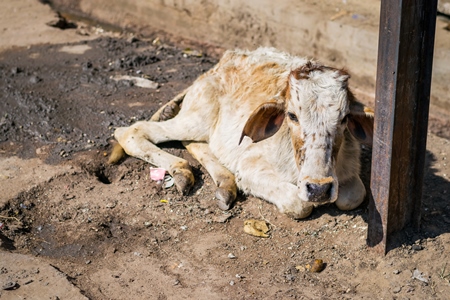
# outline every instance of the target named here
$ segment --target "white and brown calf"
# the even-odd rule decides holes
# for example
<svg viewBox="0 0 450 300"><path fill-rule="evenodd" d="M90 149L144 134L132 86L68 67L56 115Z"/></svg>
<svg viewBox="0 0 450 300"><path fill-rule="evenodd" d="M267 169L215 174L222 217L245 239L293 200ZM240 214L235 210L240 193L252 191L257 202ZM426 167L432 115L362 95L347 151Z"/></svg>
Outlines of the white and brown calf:
<svg viewBox="0 0 450 300"><path fill-rule="evenodd" d="M248 194L264 199L276 205L280 211L296 218L304 218L310 215L313 206L334 201L341 210L355 209L363 201L366 191L359 176L360 166L360 142L372 143L373 112L355 100L348 88L349 75L344 71L324 66L304 58L295 57L271 48L260 48L255 51L228 51L214 68L201 76L186 90L160 109L149 121L138 122L131 126L116 129L115 137L126 153L168 170L180 191L186 193L195 182L188 162L159 149L156 144L172 140L182 141L188 150L209 172L217 186L216 196L222 209L229 209L235 200L237 188Z"/></svg>

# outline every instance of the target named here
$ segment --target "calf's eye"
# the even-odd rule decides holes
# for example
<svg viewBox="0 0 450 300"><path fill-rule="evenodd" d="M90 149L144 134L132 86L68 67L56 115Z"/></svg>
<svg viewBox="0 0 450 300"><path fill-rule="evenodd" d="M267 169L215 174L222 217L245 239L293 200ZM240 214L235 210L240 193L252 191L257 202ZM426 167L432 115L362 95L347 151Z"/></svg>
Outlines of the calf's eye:
<svg viewBox="0 0 450 300"><path fill-rule="evenodd" d="M294 122L298 123L298 119L296 115L294 113L288 112L287 114L290 120L292 120Z"/></svg>
<svg viewBox="0 0 450 300"><path fill-rule="evenodd" d="M341 123L342 125L347 123L348 119L348 115L347 115L342 119Z"/></svg>

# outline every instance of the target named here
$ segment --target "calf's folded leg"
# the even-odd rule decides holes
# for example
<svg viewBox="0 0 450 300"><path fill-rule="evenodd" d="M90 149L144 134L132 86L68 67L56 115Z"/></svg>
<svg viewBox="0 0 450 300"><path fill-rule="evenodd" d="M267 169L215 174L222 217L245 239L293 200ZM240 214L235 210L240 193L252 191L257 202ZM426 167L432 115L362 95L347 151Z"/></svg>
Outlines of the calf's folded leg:
<svg viewBox="0 0 450 300"><path fill-rule="evenodd" d="M208 144L203 142L183 142L183 144L187 149L202 165L208 172L218 188L216 191L215 196L218 201L219 208L223 210L227 210L231 208L236 198L237 193L237 189L234 176L227 168L222 165L211 151Z"/></svg>
<svg viewBox="0 0 450 300"><path fill-rule="evenodd" d="M364 200L366 194L366 190L364 185L358 175L345 182L339 184L339 193L338 198L335 203L338 208L342 210L352 210L358 207Z"/></svg>
<svg viewBox="0 0 450 300"><path fill-rule="evenodd" d="M291 183L283 181L273 170L270 166L265 165L263 161L259 158L258 163L251 163L254 160L242 161L246 165L251 165L251 167L245 168L240 167L241 171L236 173L237 183L238 187L247 194L250 194L272 203L276 205L280 212L284 213L295 219L302 219L308 217L312 212L314 206L312 203L303 201L298 197L298 187Z"/></svg>
<svg viewBox="0 0 450 300"><path fill-rule="evenodd" d="M163 121L174 118L178 113L179 113L181 104L187 92L187 89L176 96L170 101L158 109L158 111L151 117L150 121L154 121L156 122Z"/></svg>

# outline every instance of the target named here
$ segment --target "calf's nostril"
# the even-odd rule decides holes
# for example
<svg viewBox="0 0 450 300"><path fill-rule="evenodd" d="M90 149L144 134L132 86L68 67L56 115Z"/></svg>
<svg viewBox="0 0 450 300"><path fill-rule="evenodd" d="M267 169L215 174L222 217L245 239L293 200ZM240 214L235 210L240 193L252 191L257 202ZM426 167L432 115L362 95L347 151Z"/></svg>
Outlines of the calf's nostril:
<svg viewBox="0 0 450 300"><path fill-rule="evenodd" d="M308 195L309 196L311 201L324 201L328 200L331 196L332 188L332 183L319 184L307 183L306 186L307 191Z"/></svg>

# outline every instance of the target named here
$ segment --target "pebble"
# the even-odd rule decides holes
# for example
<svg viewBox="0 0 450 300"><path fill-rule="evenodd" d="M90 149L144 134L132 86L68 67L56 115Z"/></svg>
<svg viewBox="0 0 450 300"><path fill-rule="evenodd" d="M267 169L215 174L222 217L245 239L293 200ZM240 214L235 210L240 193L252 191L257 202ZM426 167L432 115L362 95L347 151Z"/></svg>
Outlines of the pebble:
<svg viewBox="0 0 450 300"><path fill-rule="evenodd" d="M237 258L233 253L229 253L228 256L228 258L233 259Z"/></svg>
<svg viewBox="0 0 450 300"><path fill-rule="evenodd" d="M397 274L396 275L400 273L400 271L399 270L395 270L394 269L393 274Z"/></svg>
<svg viewBox="0 0 450 300"><path fill-rule="evenodd" d="M15 75L21 72L22 71L21 69L17 67L13 67L12 69L11 67L11 74L14 75Z"/></svg>
<svg viewBox="0 0 450 300"><path fill-rule="evenodd" d="M87 71L93 67L91 66L93 66L91 62L87 62L82 64L82 69L83 71Z"/></svg>
<svg viewBox="0 0 450 300"><path fill-rule="evenodd" d="M10 281L12 282L8 282L3 285L1 289L4 290L12 290L17 288L18 287L17 282L16 282Z"/></svg>
<svg viewBox="0 0 450 300"><path fill-rule="evenodd" d="M426 284L428 284L428 278L424 276L424 274L417 269L415 269L412 276L413 278L423 282Z"/></svg>
<svg viewBox="0 0 450 300"><path fill-rule="evenodd" d="M423 247L420 245L415 244L413 245L412 246L412 250L418 251L423 250Z"/></svg>
<svg viewBox="0 0 450 300"><path fill-rule="evenodd" d="M230 284L232 287L235 283L232 279L229 284Z"/></svg>
<svg viewBox="0 0 450 300"><path fill-rule="evenodd" d="M402 290L402 287L397 287L392 290L393 292L393 293L397 294L398 293Z"/></svg>
<svg viewBox="0 0 450 300"><path fill-rule="evenodd" d="M111 202L107 204L106 203L106 208L113 208L117 205L116 204L115 202Z"/></svg>
<svg viewBox="0 0 450 300"><path fill-rule="evenodd" d="M34 75L30 77L29 80L30 83L35 84L43 80L37 76Z"/></svg>

